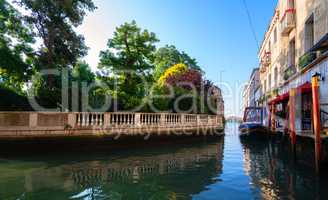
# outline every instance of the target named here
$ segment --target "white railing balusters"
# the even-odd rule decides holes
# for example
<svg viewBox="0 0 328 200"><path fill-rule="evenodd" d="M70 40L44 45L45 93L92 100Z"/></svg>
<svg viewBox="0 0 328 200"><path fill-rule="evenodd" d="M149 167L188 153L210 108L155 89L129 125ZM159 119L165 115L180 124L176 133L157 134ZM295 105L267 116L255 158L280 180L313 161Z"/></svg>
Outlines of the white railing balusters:
<svg viewBox="0 0 328 200"><path fill-rule="evenodd" d="M139 127L160 126L184 126L188 127L195 126L215 126L222 127L222 116L213 115L195 114L188 114L166 113L88 113L82 112L80 113L73 113L71 114L73 122L71 122L74 127L105 127L103 128L114 126L128 126L130 127L135 126Z"/></svg>

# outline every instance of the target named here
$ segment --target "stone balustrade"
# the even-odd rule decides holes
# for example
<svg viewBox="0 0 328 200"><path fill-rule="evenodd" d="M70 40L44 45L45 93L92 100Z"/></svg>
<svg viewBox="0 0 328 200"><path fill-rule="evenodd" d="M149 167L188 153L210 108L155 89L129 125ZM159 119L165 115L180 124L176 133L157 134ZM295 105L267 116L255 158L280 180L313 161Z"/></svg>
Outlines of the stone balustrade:
<svg viewBox="0 0 328 200"><path fill-rule="evenodd" d="M12 136L25 135L30 136L40 135L87 134L104 134L125 133L131 133L147 131L148 132L166 132L183 130L184 131L191 131L201 129L223 129L223 116L211 115L184 114L168 113L141 113L119 112L110 113L76 112L64 112L60 113L44 112L0 112L0 136Z"/></svg>

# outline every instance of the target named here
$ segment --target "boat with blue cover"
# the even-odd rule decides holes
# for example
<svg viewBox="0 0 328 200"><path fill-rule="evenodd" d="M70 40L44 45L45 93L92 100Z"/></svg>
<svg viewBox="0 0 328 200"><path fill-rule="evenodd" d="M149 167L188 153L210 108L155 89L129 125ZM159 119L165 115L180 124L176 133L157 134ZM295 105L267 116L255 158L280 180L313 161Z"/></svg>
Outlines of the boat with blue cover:
<svg viewBox="0 0 328 200"><path fill-rule="evenodd" d="M254 134L255 133L260 133L268 131L268 129L264 126L263 121L265 109L262 107L247 107L244 112L243 122L240 124L239 128L240 134L241 136Z"/></svg>

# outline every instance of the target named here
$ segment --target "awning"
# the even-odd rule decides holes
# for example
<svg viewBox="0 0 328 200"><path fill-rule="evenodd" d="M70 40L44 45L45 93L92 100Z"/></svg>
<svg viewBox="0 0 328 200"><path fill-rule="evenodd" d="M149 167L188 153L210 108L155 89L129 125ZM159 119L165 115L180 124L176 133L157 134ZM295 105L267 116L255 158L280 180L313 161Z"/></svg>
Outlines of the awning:
<svg viewBox="0 0 328 200"><path fill-rule="evenodd" d="M289 92L286 93L282 95L279 95L274 99L269 102L269 105L277 104L281 102L289 99Z"/></svg>
<svg viewBox="0 0 328 200"><path fill-rule="evenodd" d="M312 84L309 82L307 82L297 88L297 92L300 93L298 92L303 93L307 93L312 91Z"/></svg>
<svg viewBox="0 0 328 200"><path fill-rule="evenodd" d="M299 93L307 93L312 91L312 87L311 83L307 82L303 84L296 88L298 94ZM269 102L269 105L277 104L283 101L285 101L289 99L289 92L284 93L283 95L279 95L274 99Z"/></svg>

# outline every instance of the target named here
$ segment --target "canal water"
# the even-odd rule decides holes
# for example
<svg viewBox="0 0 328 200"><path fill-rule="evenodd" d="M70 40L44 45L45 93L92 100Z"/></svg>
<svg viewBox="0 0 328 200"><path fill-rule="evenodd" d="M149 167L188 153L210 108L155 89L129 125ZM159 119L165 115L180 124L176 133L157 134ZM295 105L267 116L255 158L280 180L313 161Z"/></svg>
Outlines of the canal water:
<svg viewBox="0 0 328 200"><path fill-rule="evenodd" d="M204 140L187 144L176 144L154 147L96 153L92 151L80 153L65 153L30 155L0 155L0 200L22 200L26 199L37 200L67 199L76 200L113 199L122 200L137 199L135 200L193 199L197 200L216 199L323 199L328 196L328 179L327 175L322 174L319 180L315 174L313 168L300 162L293 162L285 148L283 139L271 138L264 138L255 140L239 139L237 124L228 123L225 132L226 136L212 141Z"/></svg>

